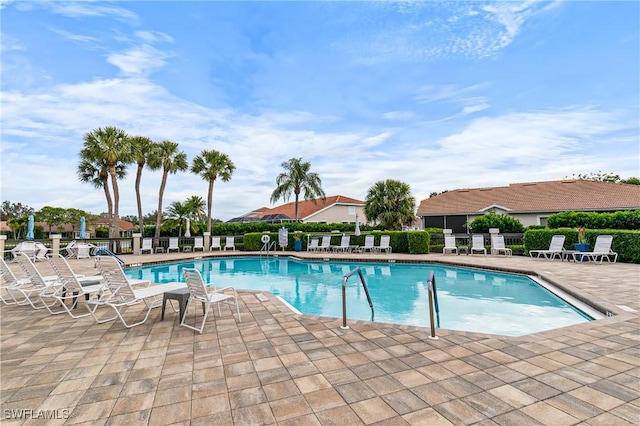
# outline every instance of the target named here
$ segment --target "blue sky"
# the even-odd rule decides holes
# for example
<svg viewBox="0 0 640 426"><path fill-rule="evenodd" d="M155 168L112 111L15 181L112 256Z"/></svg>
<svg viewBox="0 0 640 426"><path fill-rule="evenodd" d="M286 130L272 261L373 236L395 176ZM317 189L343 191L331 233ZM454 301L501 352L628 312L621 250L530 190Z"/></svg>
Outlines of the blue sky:
<svg viewBox="0 0 640 426"><path fill-rule="evenodd" d="M556 179L598 171L617 173L623 177L640 176L640 2L625 2L435 2L46 2L1 0L2 69L1 198L39 208L46 205L81 208L96 214L107 210L103 192L78 181L75 173L84 134L98 127L117 126L134 135L178 142L190 161L203 149L216 149L229 155L237 168L231 181L215 183L213 217L225 220L267 205L283 160L302 156L321 177L325 193L362 199L377 180L396 179L408 183L418 202L434 191ZM170 175L163 206L198 194L206 199L207 184L194 174ZM143 177L143 207L146 213L156 209L161 174L145 170ZM120 214L135 214L134 168L130 166L128 178L121 183Z"/></svg>

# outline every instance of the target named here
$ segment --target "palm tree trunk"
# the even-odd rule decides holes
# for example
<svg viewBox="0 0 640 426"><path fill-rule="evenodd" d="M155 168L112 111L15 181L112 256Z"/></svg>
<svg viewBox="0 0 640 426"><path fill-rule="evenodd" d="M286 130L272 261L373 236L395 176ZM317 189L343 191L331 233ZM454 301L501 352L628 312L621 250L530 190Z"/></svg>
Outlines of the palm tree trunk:
<svg viewBox="0 0 640 426"><path fill-rule="evenodd" d="M141 178L143 166L139 164L138 167L136 177L135 186L137 206L138 211L139 229L140 234L144 234L143 218L141 201L140 188Z"/></svg>
<svg viewBox="0 0 640 426"><path fill-rule="evenodd" d="M160 236L160 231L162 215L162 209L163 195L165 188L168 175L168 171L164 171L163 174L160 189L159 191L158 204L155 234L156 243Z"/></svg>
<svg viewBox="0 0 640 426"><path fill-rule="evenodd" d="M295 221L298 222L298 212L299 196L299 192L295 192Z"/></svg>
<svg viewBox="0 0 640 426"><path fill-rule="evenodd" d="M110 223L109 225L109 229L111 229L111 219L113 211L113 202L111 196L111 195L108 184L108 178L105 174L103 179L103 187L105 194L105 195L107 202L108 212L107 212Z"/></svg>
<svg viewBox="0 0 640 426"><path fill-rule="evenodd" d="M211 179L209 182L208 194L207 203L207 231L210 235L212 224L212 219L211 215L212 211L212 204L214 181L216 180Z"/></svg>
<svg viewBox="0 0 640 426"><path fill-rule="evenodd" d="M113 202L113 215L111 219L110 225L110 229L109 234L110 238L114 238L118 237L119 221L119 193L116 173L115 164L108 167L110 171L114 197Z"/></svg>

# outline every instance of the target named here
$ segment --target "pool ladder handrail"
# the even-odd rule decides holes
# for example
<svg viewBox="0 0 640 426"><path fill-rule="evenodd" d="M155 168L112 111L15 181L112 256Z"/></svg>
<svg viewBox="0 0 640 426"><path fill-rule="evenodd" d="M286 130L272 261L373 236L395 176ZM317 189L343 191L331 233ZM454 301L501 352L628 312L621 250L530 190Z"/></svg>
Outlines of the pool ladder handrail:
<svg viewBox="0 0 640 426"><path fill-rule="evenodd" d="M339 328L344 329L350 329L346 322L346 286L348 279L352 276L357 273L359 277L367 298L369 305L371 309L371 321L374 321L374 310L370 295L363 275L361 270L362 269L358 267L350 272L343 276L342 289L342 299L343 321L343 325Z"/></svg>
<svg viewBox="0 0 640 426"><path fill-rule="evenodd" d="M436 282L434 272L430 270L430 272L427 284L428 288L429 315L430 317L430 336L427 338L437 340L438 338L435 333L436 322L434 320L434 304L435 306L435 311L437 319L437 324L438 328L440 327L439 312L439 308L437 296Z"/></svg>
<svg viewBox="0 0 640 426"><path fill-rule="evenodd" d="M264 251L266 254L267 258L271 249L276 249L276 240L264 243L260 250L260 257L262 257Z"/></svg>

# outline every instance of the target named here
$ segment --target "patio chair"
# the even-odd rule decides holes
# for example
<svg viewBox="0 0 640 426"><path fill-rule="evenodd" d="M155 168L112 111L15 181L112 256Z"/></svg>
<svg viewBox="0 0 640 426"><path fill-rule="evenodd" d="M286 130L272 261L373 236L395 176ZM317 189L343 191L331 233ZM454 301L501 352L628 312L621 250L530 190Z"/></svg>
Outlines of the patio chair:
<svg viewBox="0 0 640 426"><path fill-rule="evenodd" d="M331 247L331 237L330 235L326 235L322 237L322 238L320 246L318 247L318 251L329 251Z"/></svg>
<svg viewBox="0 0 640 426"><path fill-rule="evenodd" d="M458 254L458 249L455 242L455 236L453 235L449 235L449 234L444 236L445 243L443 249L442 253L445 254L449 253L453 254L454 253Z"/></svg>
<svg viewBox="0 0 640 426"><path fill-rule="evenodd" d="M78 259L86 258L90 258L91 254L91 251L97 247L91 244L81 243L75 246L75 255L74 257Z"/></svg>
<svg viewBox="0 0 640 426"><path fill-rule="evenodd" d="M319 240L318 238L314 238L312 239L311 239L310 243L307 248L307 251L314 251L312 252L318 251L319 247Z"/></svg>
<svg viewBox="0 0 640 426"><path fill-rule="evenodd" d="M142 243L141 249L140 250L140 254L144 254L145 251L147 251L151 254L153 254L153 239L151 238L143 238Z"/></svg>
<svg viewBox="0 0 640 426"><path fill-rule="evenodd" d="M66 257L69 258L75 257L77 243L75 240L71 240L65 247L61 249L62 252L62 250L66 251Z"/></svg>
<svg viewBox="0 0 640 426"><path fill-rule="evenodd" d="M364 246L360 247L363 253L369 251L370 253L374 253L376 249L375 246L375 237L372 235L366 235L365 237L365 241Z"/></svg>
<svg viewBox="0 0 640 426"><path fill-rule="evenodd" d="M59 280L52 285L43 290L40 296L43 301L48 298L51 298L58 302L63 309L61 310L53 310L56 303L44 304L51 314L58 314L67 312L72 318L79 318L90 315L89 309L89 305L85 304L88 310L85 314L80 314L74 313L73 310L76 306L79 298L83 297L87 300L95 293L99 298L105 287L101 283L103 276L92 276L79 278L73 271L65 258L61 255L51 255L48 259L50 265L56 273ZM71 301L70 306L67 305L67 301Z"/></svg>
<svg viewBox="0 0 640 426"><path fill-rule="evenodd" d="M196 250L202 250L204 253L204 238L201 236L196 236L198 237L194 237L194 244L193 249L194 253Z"/></svg>
<svg viewBox="0 0 640 426"><path fill-rule="evenodd" d="M89 311L97 323L101 323L119 318L122 323L127 329L144 323L148 318L153 308L161 306L165 292L187 287L184 283L173 283L157 285L150 285L149 281L144 281L138 280L134 283L146 283L147 287L138 289L133 287L134 281L127 278L122 269L119 263L115 258L108 256L98 256L96 262L99 270L104 279L110 293L98 298L92 298L86 302L90 305L96 305ZM146 312L143 319L136 322L130 323L123 316L127 308L137 304L142 301L146 306ZM99 318L95 315L96 309L101 306L113 309L115 313L114 317L103 318Z"/></svg>
<svg viewBox="0 0 640 426"><path fill-rule="evenodd" d="M336 245L332 246L332 251L335 252L348 252L350 249L350 235L342 235L340 245Z"/></svg>
<svg viewBox="0 0 640 426"><path fill-rule="evenodd" d="M485 256L487 253L484 243L484 236L480 234L475 234L473 235L472 236L472 246L470 252L473 256L474 252L482 252Z"/></svg>
<svg viewBox="0 0 640 426"><path fill-rule="evenodd" d="M180 252L179 244L179 240L178 237L172 237L170 238L169 239L169 245L167 249L167 253L171 252L171 250L176 250L174 251Z"/></svg>
<svg viewBox="0 0 640 426"><path fill-rule="evenodd" d="M24 305L29 304L35 309L42 309L47 307L45 302L40 297L42 292L49 287L59 283L56 276L56 280L48 280L43 277L27 253L21 253L15 258L23 271L24 275L28 278L28 282L25 282L21 285L13 287L12 289L19 293L21 293L24 299L19 301L15 299L18 305Z"/></svg>
<svg viewBox="0 0 640 426"><path fill-rule="evenodd" d="M380 254L383 250L388 254L392 252L392 248L390 245L390 236L388 235L382 235L380 239L380 245L376 247L376 251Z"/></svg>
<svg viewBox="0 0 640 426"><path fill-rule="evenodd" d="M235 237L231 236L227 236L226 239L224 247L224 249L222 250L226 251L227 249L231 249L235 251Z"/></svg>
<svg viewBox="0 0 640 426"><path fill-rule="evenodd" d="M221 241L220 237L218 236L213 236L212 239L212 243L210 249L210 251L216 250L222 250Z"/></svg>
<svg viewBox="0 0 640 426"><path fill-rule="evenodd" d="M598 235L592 252L576 252L572 253L574 261L578 261L582 262L586 260L589 261L593 260L594 263L602 264L605 257L610 264L612 255L614 258L613 263L617 262L618 253L611 250L612 243L613 239L613 235Z"/></svg>
<svg viewBox="0 0 640 426"><path fill-rule="evenodd" d="M532 250L529 251L530 257L534 258L534 253L536 256L536 258L540 258L542 256L546 259L553 260L556 256L560 259L562 259L562 255L565 239L565 235L553 235L548 249Z"/></svg>
<svg viewBox="0 0 640 426"><path fill-rule="evenodd" d="M15 296L15 288L31 282L28 278L18 278L13 272L4 260L0 256L0 301L8 305L17 303L18 301Z"/></svg>
<svg viewBox="0 0 640 426"><path fill-rule="evenodd" d="M503 254L508 257L512 255L512 250L506 247L504 237L503 235L491 235L491 255L496 255Z"/></svg>
<svg viewBox="0 0 640 426"><path fill-rule="evenodd" d="M180 325L193 330L197 331L202 334L211 305L215 303L218 307L219 314L221 316L220 303L224 303L235 306L239 323L241 320L241 316L238 303L236 290L232 287L226 287L217 289L212 282L208 288L200 273L197 269L187 268L183 268L182 272L190 293L190 297L187 303ZM203 315L202 322L199 328L195 325L191 325L186 323L189 308L194 301L198 302L202 302L204 311Z"/></svg>

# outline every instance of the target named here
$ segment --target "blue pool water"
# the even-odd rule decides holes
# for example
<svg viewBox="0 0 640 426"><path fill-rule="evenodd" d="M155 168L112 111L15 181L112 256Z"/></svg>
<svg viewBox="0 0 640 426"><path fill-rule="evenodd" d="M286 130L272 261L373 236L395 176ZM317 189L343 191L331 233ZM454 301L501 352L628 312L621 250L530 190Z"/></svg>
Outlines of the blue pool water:
<svg viewBox="0 0 640 426"><path fill-rule="evenodd" d="M357 267L361 268L371 296L375 313L375 321L428 327L430 323L428 311L427 282L430 270L434 272L437 284L440 328L506 335L522 335L589 321L591 319L528 277L480 270L429 264L321 262L304 261L287 257L268 258L243 257L239 258L214 258L129 268L125 271L129 277L149 280L158 283L184 281L180 271L184 267L199 269L206 281L212 281L217 287L232 286L238 289L268 291L280 297L304 314L342 318L342 297L341 292L343 276ZM371 311L357 274L349 279L347 286L347 318L354 320L371 320Z"/></svg>

